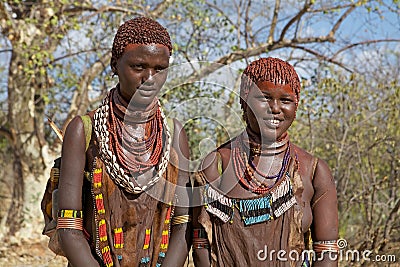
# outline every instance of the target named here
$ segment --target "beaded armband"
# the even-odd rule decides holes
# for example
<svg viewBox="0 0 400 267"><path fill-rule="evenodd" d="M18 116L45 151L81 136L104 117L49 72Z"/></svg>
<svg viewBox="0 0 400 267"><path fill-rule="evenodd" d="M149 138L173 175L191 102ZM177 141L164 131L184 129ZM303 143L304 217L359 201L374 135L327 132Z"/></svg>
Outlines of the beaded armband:
<svg viewBox="0 0 400 267"><path fill-rule="evenodd" d="M57 225L57 229L73 229L82 231L83 229L83 212L80 210L60 210L58 213Z"/></svg>
<svg viewBox="0 0 400 267"><path fill-rule="evenodd" d="M173 225L177 225L187 223L191 221L191 216L189 215L179 215L181 216L176 216L172 218L171 224Z"/></svg>
<svg viewBox="0 0 400 267"><path fill-rule="evenodd" d="M331 240L327 241L319 241L313 242L313 249L315 253L330 252L338 253L340 249L337 243L337 240Z"/></svg>
<svg viewBox="0 0 400 267"><path fill-rule="evenodd" d="M58 217L65 218L83 218L83 214L82 210L59 210L58 213Z"/></svg>
<svg viewBox="0 0 400 267"><path fill-rule="evenodd" d="M199 249L204 248L208 249L210 246L209 242L207 238L207 235L204 229L202 228L198 229L193 229L193 240L192 238L193 249Z"/></svg>

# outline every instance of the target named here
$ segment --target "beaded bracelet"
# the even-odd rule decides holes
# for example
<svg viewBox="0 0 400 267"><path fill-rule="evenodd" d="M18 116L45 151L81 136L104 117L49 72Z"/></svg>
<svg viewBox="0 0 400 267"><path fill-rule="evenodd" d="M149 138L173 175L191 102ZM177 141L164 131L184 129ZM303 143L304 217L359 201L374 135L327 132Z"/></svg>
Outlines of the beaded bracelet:
<svg viewBox="0 0 400 267"><path fill-rule="evenodd" d="M319 241L313 242L313 249L316 253L327 252L336 252L336 254L340 250L336 240L330 240L326 241Z"/></svg>
<svg viewBox="0 0 400 267"><path fill-rule="evenodd" d="M173 225L177 225L187 223L191 221L191 216L189 215L181 215L179 216L173 217L171 223Z"/></svg>
<svg viewBox="0 0 400 267"><path fill-rule="evenodd" d="M192 241L193 249L199 249L204 248L208 249L210 246L208 240L209 239L203 238L194 238Z"/></svg>
<svg viewBox="0 0 400 267"><path fill-rule="evenodd" d="M209 242L207 238L207 234L204 228L199 228L197 229L193 229L193 237L192 241L193 249L199 249L204 248L208 249L210 246Z"/></svg>
<svg viewBox="0 0 400 267"><path fill-rule="evenodd" d="M82 231L83 229L83 214L82 210L60 210L58 213L57 225L57 229L73 229Z"/></svg>

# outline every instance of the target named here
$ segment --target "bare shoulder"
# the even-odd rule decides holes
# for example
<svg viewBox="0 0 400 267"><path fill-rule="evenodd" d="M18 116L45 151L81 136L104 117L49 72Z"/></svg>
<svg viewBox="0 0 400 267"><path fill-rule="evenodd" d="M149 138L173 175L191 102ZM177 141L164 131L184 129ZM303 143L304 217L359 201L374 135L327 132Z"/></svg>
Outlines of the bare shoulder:
<svg viewBox="0 0 400 267"><path fill-rule="evenodd" d="M183 127L181 122L175 118L172 119L174 126L173 124L174 128L174 131L177 131L179 133L182 129L183 131Z"/></svg>
<svg viewBox="0 0 400 267"><path fill-rule="evenodd" d="M211 183L218 179L219 178L218 165L219 156L217 150L214 150L204 157L204 158L201 162L198 170L202 172L204 174L204 178L208 181L207 182Z"/></svg>
<svg viewBox="0 0 400 267"><path fill-rule="evenodd" d="M312 179L311 174L312 176L314 166L313 166L315 158L313 155L304 149L296 145L292 144L292 147L295 151L299 164L299 171L301 176L304 177L309 177L309 179Z"/></svg>
<svg viewBox="0 0 400 267"><path fill-rule="evenodd" d="M80 116L76 116L68 123L64 136L63 145L68 147L76 142L80 143L79 140L83 141L85 140L84 131L84 125L82 120Z"/></svg>
<svg viewBox="0 0 400 267"><path fill-rule="evenodd" d="M202 161L199 168L204 174L207 181L211 183L217 180L220 176L223 170L223 166L227 165L230 159L231 151L231 141L229 141L208 154Z"/></svg>
<svg viewBox="0 0 400 267"><path fill-rule="evenodd" d="M186 132L181 123L181 122L174 118L173 121L173 129L170 129L171 132L173 132L172 141L173 139L173 146L178 155L181 161L184 158L186 158L186 162L189 158L189 148L187 136Z"/></svg>
<svg viewBox="0 0 400 267"><path fill-rule="evenodd" d="M182 123L178 120L174 118L172 119L173 123L173 129L168 129L172 132L174 136L172 137L176 140L179 140L183 138L183 139L187 141L187 137L186 132L182 125Z"/></svg>
<svg viewBox="0 0 400 267"><path fill-rule="evenodd" d="M313 155L304 149L295 144L291 143L293 144L291 144L295 151L299 160L300 161L307 162L311 162L314 157Z"/></svg>
<svg viewBox="0 0 400 267"><path fill-rule="evenodd" d="M317 193L319 191L324 191L336 188L335 181L329 166L328 165L325 160L321 159L319 159L316 167L315 174L313 182L314 187Z"/></svg>
<svg viewBox="0 0 400 267"><path fill-rule="evenodd" d="M296 152L299 162L299 167L300 173L307 174L315 173L313 179L314 183L317 181L323 180L327 180L327 182L331 181L333 178L330 169L328 165L324 159L318 158L299 146L292 144ZM314 166L313 165L315 160L317 160L317 163L314 170Z"/></svg>

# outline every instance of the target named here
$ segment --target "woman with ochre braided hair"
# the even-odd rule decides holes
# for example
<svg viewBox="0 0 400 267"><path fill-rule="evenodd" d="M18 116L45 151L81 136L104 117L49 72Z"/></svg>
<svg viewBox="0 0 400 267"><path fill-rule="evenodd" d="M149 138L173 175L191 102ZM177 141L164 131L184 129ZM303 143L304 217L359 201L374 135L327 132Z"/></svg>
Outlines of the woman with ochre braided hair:
<svg viewBox="0 0 400 267"><path fill-rule="evenodd" d="M310 154L290 141L287 131L295 118L299 101L300 83L297 73L289 63L279 59L270 57L256 60L247 66L242 76L240 91L241 103L246 129L240 134L222 145L205 157L196 176L196 186L199 190L198 196L204 205L195 209L193 217L193 255L196 266L263 266L310 266L310 262L314 257L313 266L337 266L338 246L338 221L337 198L334 180L326 163ZM302 253L307 249L313 249L317 255Z"/></svg>
<svg viewBox="0 0 400 267"><path fill-rule="evenodd" d="M59 207L57 229L60 239L61 247L71 266L77 267L100 266L183 266L190 247L189 201L188 186L189 181L187 169L188 145L186 134L178 121L166 119L158 101L157 95L166 80L172 47L170 37L166 29L157 22L149 18L139 17L128 21L120 26L114 38L112 50L111 68L114 74L118 76L119 83L108 92L99 108L90 112L85 116L78 116L71 121L66 130L63 144L59 191ZM188 204L176 206L176 202ZM91 129L93 134L87 136Z"/></svg>

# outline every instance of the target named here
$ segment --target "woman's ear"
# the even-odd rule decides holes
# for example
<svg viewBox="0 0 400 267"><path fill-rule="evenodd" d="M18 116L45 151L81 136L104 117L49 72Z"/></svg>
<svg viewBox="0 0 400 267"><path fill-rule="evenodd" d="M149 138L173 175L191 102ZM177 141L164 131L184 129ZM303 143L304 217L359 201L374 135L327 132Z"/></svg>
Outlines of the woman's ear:
<svg viewBox="0 0 400 267"><path fill-rule="evenodd" d="M111 59L111 63L110 66L111 64L111 69L113 73L113 77L114 75L118 75L117 68L117 60L114 58Z"/></svg>
<svg viewBox="0 0 400 267"><path fill-rule="evenodd" d="M113 71L113 76L118 75L117 70L115 65L117 64L113 64L111 67L112 73Z"/></svg>

